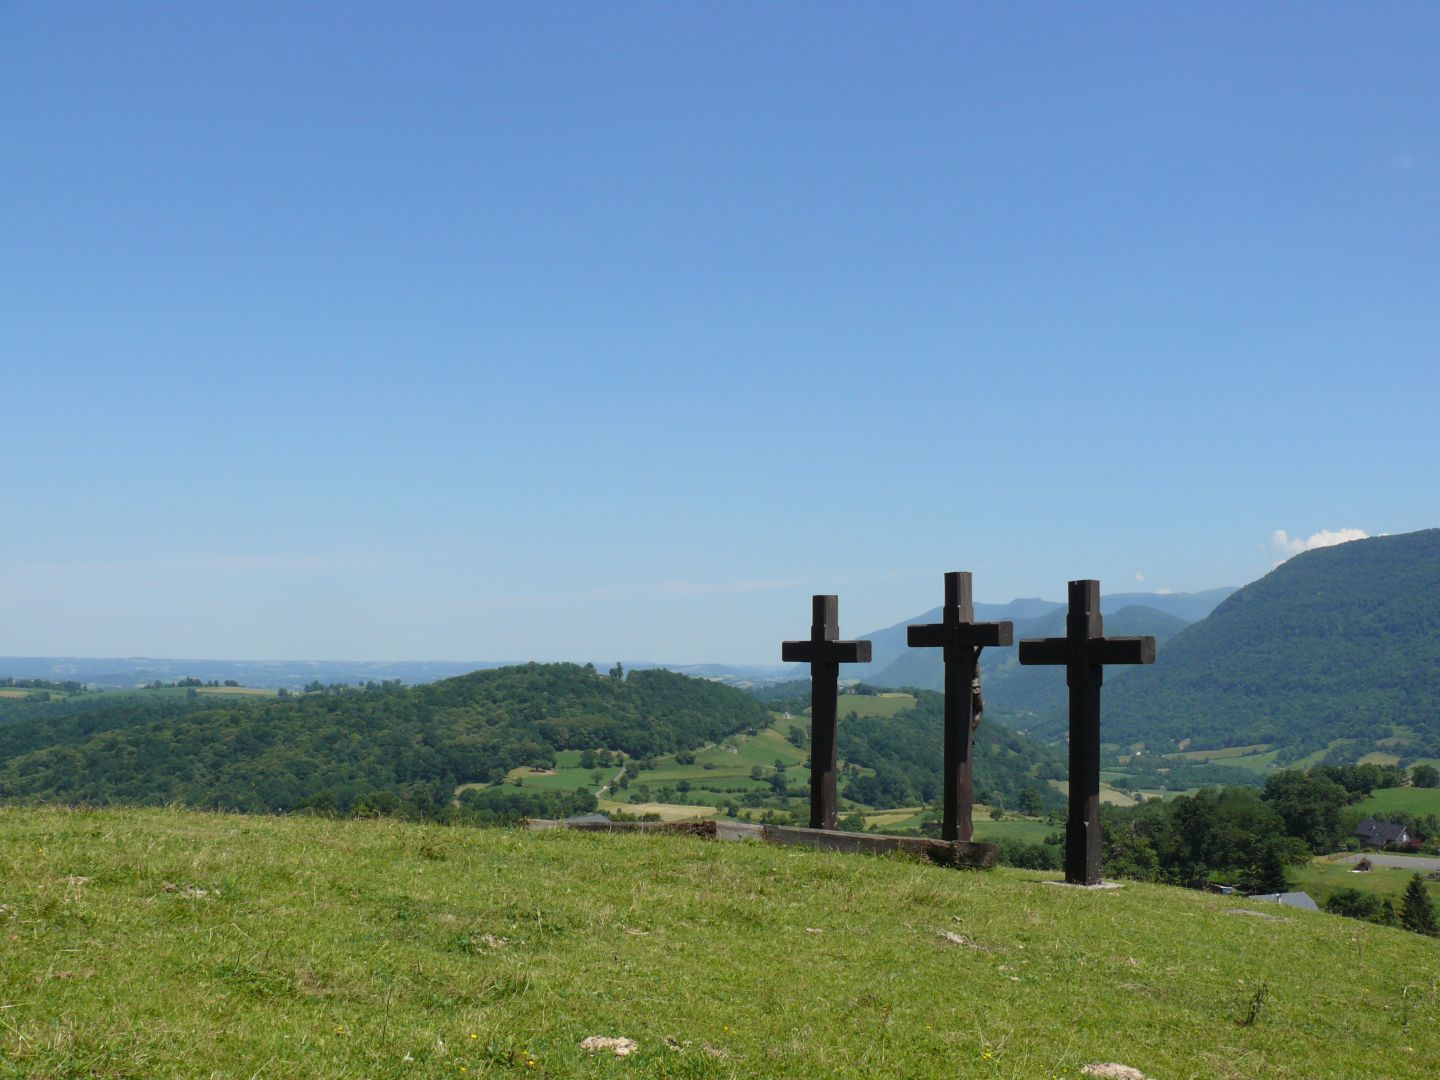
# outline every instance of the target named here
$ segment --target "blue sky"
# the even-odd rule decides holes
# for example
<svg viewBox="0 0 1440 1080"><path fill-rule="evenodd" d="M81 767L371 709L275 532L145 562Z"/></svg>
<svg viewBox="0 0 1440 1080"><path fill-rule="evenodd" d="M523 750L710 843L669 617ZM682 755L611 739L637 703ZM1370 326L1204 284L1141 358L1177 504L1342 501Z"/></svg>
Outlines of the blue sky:
<svg viewBox="0 0 1440 1080"><path fill-rule="evenodd" d="M1394 533L1437 525L1440 380L1440 9L1431 4L366 4L0 3L0 476L0 654L777 662L779 639L805 634L811 592L840 592L842 630L868 631L938 604L943 570L974 570L978 599L1062 595L1069 577L1100 577L1107 591L1192 590L1253 580L1288 552L1274 540L1345 529Z"/></svg>

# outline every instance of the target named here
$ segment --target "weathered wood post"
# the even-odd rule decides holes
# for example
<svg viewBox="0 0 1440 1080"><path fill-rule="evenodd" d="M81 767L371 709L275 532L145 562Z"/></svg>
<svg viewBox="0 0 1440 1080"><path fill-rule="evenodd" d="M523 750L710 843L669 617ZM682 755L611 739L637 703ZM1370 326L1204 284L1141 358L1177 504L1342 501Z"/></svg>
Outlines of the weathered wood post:
<svg viewBox="0 0 1440 1080"><path fill-rule="evenodd" d="M1147 664L1155 662L1154 637L1104 637L1098 580L1070 581L1065 638L1027 639L1020 642L1019 662L1024 665L1065 665L1069 696L1069 809L1064 866L1067 883L1093 885L1101 882L1100 761L1100 704L1104 664Z"/></svg>
<svg viewBox="0 0 1440 1080"><path fill-rule="evenodd" d="M973 837L973 733L978 722L977 699L979 692L978 658L985 645L1006 646L1013 642L1012 622L974 623L972 576L969 572L947 572L944 576L945 598L941 623L907 626L907 642L910 647L939 647L943 649L944 675L944 715L943 816L941 838L948 841L970 841Z"/></svg>
<svg viewBox="0 0 1440 1080"><path fill-rule="evenodd" d="M810 663L812 688L811 725L811 804L810 827L816 829L834 829L836 824L837 789L836 784L837 755L836 744L839 668L840 663L868 663L871 658L871 641L839 641L838 597L834 595L814 595L811 635L806 641L783 641L782 646L783 662Z"/></svg>

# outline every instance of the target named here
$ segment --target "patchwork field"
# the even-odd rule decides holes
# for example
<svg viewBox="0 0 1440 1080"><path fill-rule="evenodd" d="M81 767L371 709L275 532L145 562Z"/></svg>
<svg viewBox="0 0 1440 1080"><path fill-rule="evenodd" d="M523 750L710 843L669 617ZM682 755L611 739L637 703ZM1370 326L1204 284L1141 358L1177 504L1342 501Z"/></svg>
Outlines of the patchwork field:
<svg viewBox="0 0 1440 1080"><path fill-rule="evenodd" d="M1253 744L1245 746L1240 746L1215 749L1187 750L1163 755L1166 760L1179 760L1193 762L1222 761L1230 763L1227 759L1256 755L1272 749L1268 744Z"/></svg>
<svg viewBox="0 0 1440 1080"><path fill-rule="evenodd" d="M893 1077L1076 1078L1085 1063L1121 1061L1153 1077L1354 1077L1430 1078L1440 1057L1440 942L1389 928L1149 884L1094 894L1045 886L1054 875L1022 871L961 872L904 860L678 837L481 830L363 821L139 811L0 810L0 922L6 948L0 970L0 1074L39 1078L425 1078L483 1076L686 1078ZM625 1060L581 1049L588 1036L632 1038L638 1049Z"/></svg>

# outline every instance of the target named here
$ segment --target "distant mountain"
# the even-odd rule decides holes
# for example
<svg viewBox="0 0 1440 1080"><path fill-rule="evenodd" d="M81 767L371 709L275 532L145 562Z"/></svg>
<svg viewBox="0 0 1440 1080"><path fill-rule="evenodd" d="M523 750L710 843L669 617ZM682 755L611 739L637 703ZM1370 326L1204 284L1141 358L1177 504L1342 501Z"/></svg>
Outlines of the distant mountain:
<svg viewBox="0 0 1440 1080"><path fill-rule="evenodd" d="M186 678L198 678L207 682L233 680L246 687L298 691L318 680L323 685L380 682L397 679L407 685L420 685L476 671L516 665L517 661L329 661L305 660L253 661L245 660L146 658L0 657L0 677L31 678L80 682L96 689L134 689L156 681L171 683ZM662 669L742 686L760 685L781 680L790 669L781 665L669 664L624 660L625 670ZM607 671L613 660L596 664Z"/></svg>
<svg viewBox="0 0 1440 1080"><path fill-rule="evenodd" d="M1016 717L1062 706L1065 700L1064 677L1044 668L1022 668L1018 662L1018 644L1003 648L986 648L981 655L981 672L988 710ZM939 649L909 649L879 673L865 679L874 685L886 687L913 687L936 690L943 689L943 667ZM1154 635L1160 647L1188 625L1183 619L1149 607L1132 604L1105 616L1105 633L1119 635ZM1064 607L1057 607L1044 615L1027 619L1015 618L1014 636L1017 644L1022 638L1064 636L1066 616Z"/></svg>
<svg viewBox="0 0 1440 1080"><path fill-rule="evenodd" d="M906 627L915 622L940 622L940 607L862 636L870 639L872 660L866 667L846 668L844 672L879 687L899 687L903 685L931 685L911 683L900 675L924 668L908 664L896 669L899 675L886 670L891 664L917 652L933 652L933 649L913 649L906 645ZM1143 606L1187 624L1210 614L1221 601L1235 591L1232 587L1194 592L1123 592L1100 596L1100 611L1108 615L1133 606ZM1006 603L975 603L975 619L980 622L1015 622L1015 638L1053 633L1041 630L1038 626L1050 626L1044 617L1061 611L1060 626L1064 625L1064 600L1044 600L1033 595ZM792 677L803 670L795 668Z"/></svg>
<svg viewBox="0 0 1440 1080"><path fill-rule="evenodd" d="M1420 532L1355 541L1300 554L1231 596L1211 614L1169 640L1154 667L1117 670L1106 678L1104 725L1106 741L1143 741L1154 750L1189 739L1199 748L1266 743L1287 748L1289 757L1349 738L1370 750L1377 739L1394 740L1388 748L1405 758L1440 754L1440 528ZM1039 732L1059 733L1059 724L1040 725Z"/></svg>
<svg viewBox="0 0 1440 1080"><path fill-rule="evenodd" d="M162 658L0 657L0 677L41 678L57 681L75 680L97 689L132 689L156 681L170 683L186 678L198 678L207 682L233 680L245 687L298 690L318 680L323 684L379 682L398 679L408 685L427 683L475 671L506 666L516 661L364 661L180 659Z"/></svg>

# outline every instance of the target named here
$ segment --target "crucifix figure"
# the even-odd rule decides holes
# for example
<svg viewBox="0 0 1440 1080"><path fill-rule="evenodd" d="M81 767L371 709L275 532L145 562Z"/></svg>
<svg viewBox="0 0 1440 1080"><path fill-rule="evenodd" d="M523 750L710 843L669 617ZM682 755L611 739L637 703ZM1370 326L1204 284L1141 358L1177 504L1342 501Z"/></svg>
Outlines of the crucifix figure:
<svg viewBox="0 0 1440 1080"><path fill-rule="evenodd" d="M871 641L839 641L838 597L834 595L814 595L811 637L805 641L786 641L782 643L782 661L810 664L812 688L811 761L811 804L810 827L816 829L834 829L836 824L836 776L837 764L836 741L839 669L840 663L868 663L871 659Z"/></svg>
<svg viewBox="0 0 1440 1080"><path fill-rule="evenodd" d="M1105 664L1147 664L1155 662L1154 637L1104 637L1100 602L1100 588L1097 580L1070 581L1066 637L1021 640L1018 661L1023 665L1065 665L1069 697L1069 804L1064 865L1067 884L1097 885L1101 880L1100 764L1100 706L1103 671Z"/></svg>
<svg viewBox="0 0 1440 1080"><path fill-rule="evenodd" d="M1013 642L1012 622L974 623L972 580L970 572L949 572L944 575L945 599L941 623L908 626L907 642L910 647L938 647L943 649L944 672L944 740L943 789L944 806L941 839L949 841L970 841L973 837L973 735L983 710L978 668L979 652L985 645L1006 646Z"/></svg>

